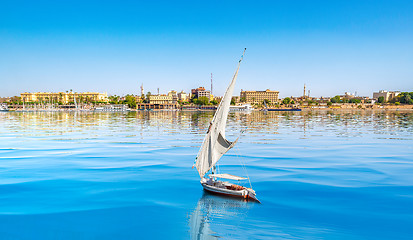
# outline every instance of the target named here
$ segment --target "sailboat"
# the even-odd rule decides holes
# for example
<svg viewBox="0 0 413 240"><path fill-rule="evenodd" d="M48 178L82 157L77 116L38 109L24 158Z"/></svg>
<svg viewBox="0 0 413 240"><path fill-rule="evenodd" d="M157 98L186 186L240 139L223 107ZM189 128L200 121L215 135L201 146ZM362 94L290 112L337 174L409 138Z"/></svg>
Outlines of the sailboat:
<svg viewBox="0 0 413 240"><path fill-rule="evenodd" d="M263 101L265 108L261 109L261 111L268 112L268 107L266 103L266 101Z"/></svg>
<svg viewBox="0 0 413 240"><path fill-rule="evenodd" d="M232 80L225 93L220 103L210 124L202 145L196 158L194 168L195 165L201 179L200 181L203 188L207 191L219 194L241 197L245 199L251 199L259 202L256 196L256 194L252 187L248 188L240 185L232 184L226 181L222 181L217 179L241 180L250 179L229 174L222 174L216 173L216 165L220 158L229 150L234 147L239 138L239 136L234 142L228 141L225 137L225 129L232 96L238 74L239 68L244 56L246 48L244 51L240 59ZM211 173L206 176L209 171Z"/></svg>

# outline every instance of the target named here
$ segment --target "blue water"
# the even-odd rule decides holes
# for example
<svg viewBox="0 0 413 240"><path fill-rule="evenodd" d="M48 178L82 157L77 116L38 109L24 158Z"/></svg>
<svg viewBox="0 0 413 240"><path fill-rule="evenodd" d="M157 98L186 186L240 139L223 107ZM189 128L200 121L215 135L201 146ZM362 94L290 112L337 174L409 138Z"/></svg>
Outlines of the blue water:
<svg viewBox="0 0 413 240"><path fill-rule="evenodd" d="M260 239L413 239L413 112L382 112L357 111L347 112L322 111L316 112L234 114L229 117L226 137L233 141L246 128L236 147L221 159L219 169L223 172L245 176L241 163L245 163L253 187L262 204L208 194L202 190L196 170L191 168L213 113L176 112L86 113L0 113L0 239Z"/></svg>

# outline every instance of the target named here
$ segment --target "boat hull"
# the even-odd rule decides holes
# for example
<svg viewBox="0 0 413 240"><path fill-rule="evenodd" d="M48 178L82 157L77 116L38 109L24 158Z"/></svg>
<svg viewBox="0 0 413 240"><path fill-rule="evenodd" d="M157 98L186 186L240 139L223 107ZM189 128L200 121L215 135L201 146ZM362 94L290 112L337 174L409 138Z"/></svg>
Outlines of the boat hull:
<svg viewBox="0 0 413 240"><path fill-rule="evenodd" d="M252 189L244 188L241 190L234 190L228 189L221 187L212 186L208 184L205 182L201 182L201 184L203 187L205 191L211 192L217 194L229 196L233 197L242 198L247 200L251 200L259 202L261 202L256 198L255 193Z"/></svg>

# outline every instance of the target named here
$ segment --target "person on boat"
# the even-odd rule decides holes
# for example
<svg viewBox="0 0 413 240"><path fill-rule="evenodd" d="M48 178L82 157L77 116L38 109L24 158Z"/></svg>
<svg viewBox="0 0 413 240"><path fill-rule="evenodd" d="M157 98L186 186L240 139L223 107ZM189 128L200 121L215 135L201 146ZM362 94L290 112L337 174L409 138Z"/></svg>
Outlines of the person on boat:
<svg viewBox="0 0 413 240"><path fill-rule="evenodd" d="M214 182L213 177L211 177L207 180L207 184L210 185L214 185Z"/></svg>

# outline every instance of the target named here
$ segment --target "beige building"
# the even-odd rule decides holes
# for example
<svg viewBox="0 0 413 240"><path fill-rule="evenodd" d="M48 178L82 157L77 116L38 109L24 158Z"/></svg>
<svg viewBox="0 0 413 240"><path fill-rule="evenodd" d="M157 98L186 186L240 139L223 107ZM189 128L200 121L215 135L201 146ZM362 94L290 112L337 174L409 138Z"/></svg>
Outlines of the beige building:
<svg viewBox="0 0 413 240"><path fill-rule="evenodd" d="M203 97L207 97L209 100L211 95L210 92L211 91L206 91L206 90L204 91L198 91L197 94L198 98Z"/></svg>
<svg viewBox="0 0 413 240"><path fill-rule="evenodd" d="M168 96L171 96L172 98L172 103L177 103L178 99L178 96L176 91L172 90L168 92Z"/></svg>
<svg viewBox="0 0 413 240"><path fill-rule="evenodd" d="M27 102L50 102L48 101L60 102L66 104L70 102L74 102L75 97L77 102L107 102L108 98L107 93L89 92L78 93L68 92L59 92L55 93L49 92L41 92L31 93L25 92L27 93L21 93L21 97L22 101Z"/></svg>
<svg viewBox="0 0 413 240"><path fill-rule="evenodd" d="M173 103L173 99L172 95L151 95L150 94L149 99L150 104L171 104Z"/></svg>
<svg viewBox="0 0 413 240"><path fill-rule="evenodd" d="M268 89L264 91L242 91L241 89L240 98L245 100L246 103L258 104L262 104L264 100L265 99L266 99L270 101L270 103L273 103L278 102L279 91L272 91L269 89Z"/></svg>
<svg viewBox="0 0 413 240"><path fill-rule="evenodd" d="M401 93L398 91L387 91L381 90L378 92L374 92L373 95L373 99L378 100L379 97L384 97L384 101L386 102L399 95Z"/></svg>
<svg viewBox="0 0 413 240"><path fill-rule="evenodd" d="M206 97L211 100L211 92L206 90L205 89L204 87L200 87L196 89L193 89L191 90L192 96L190 97L194 96L195 98Z"/></svg>
<svg viewBox="0 0 413 240"><path fill-rule="evenodd" d="M188 94L187 94L183 91L179 92L177 95L179 100L182 101L188 101Z"/></svg>

